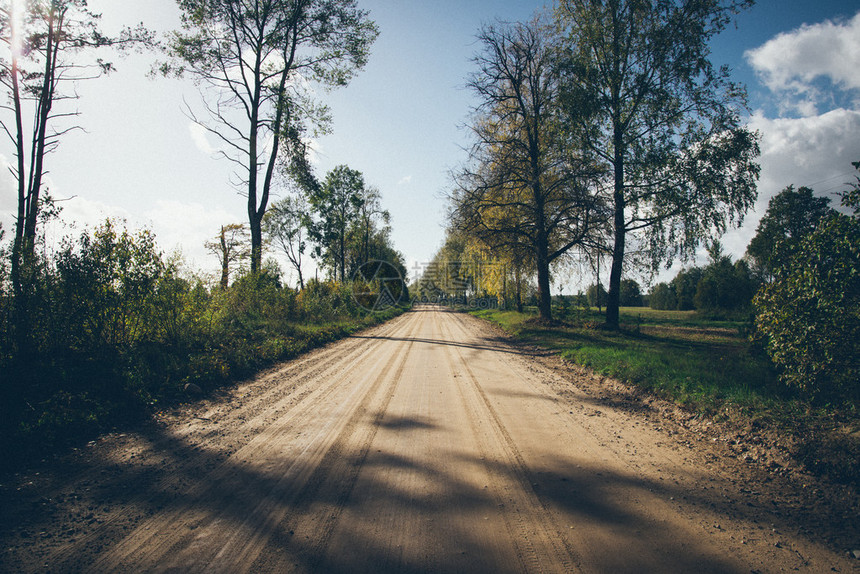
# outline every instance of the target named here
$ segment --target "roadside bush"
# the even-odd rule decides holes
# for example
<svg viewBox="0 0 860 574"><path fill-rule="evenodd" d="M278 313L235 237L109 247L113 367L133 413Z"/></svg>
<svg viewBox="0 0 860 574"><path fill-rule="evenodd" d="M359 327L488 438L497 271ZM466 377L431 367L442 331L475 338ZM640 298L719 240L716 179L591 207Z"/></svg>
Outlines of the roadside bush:
<svg viewBox="0 0 860 574"><path fill-rule="evenodd" d="M277 269L268 265L261 274L240 276L229 288L209 290L199 278L182 276L178 258L164 259L150 231L130 232L111 220L96 228L62 242L56 253L43 255L27 289L27 345L17 345L12 311L16 302L0 265L0 456L10 460L84 438L146 414L148 409L186 399L185 385L192 382L206 391L342 336L361 325L366 312L355 303L349 284L312 281L299 294L281 284Z"/></svg>
<svg viewBox="0 0 860 574"><path fill-rule="evenodd" d="M774 281L762 289L756 297L757 325L765 340L768 353L781 372L781 379L787 384L801 390L811 397L827 399L857 399L860 394L860 274L860 218L837 214L830 217L802 241L786 266L777 270Z"/></svg>

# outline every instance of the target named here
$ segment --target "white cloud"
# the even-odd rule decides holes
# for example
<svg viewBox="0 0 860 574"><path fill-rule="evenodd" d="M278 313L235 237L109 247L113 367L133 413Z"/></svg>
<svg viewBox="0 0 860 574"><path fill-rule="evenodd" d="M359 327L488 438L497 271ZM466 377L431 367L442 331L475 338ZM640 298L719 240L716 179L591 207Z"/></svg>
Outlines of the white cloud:
<svg viewBox="0 0 860 574"><path fill-rule="evenodd" d="M818 116L793 119L784 118L769 119L758 113L751 118L749 127L762 133L760 164L761 174L758 186L759 194L754 210L747 215L743 227L726 235L723 242L727 249L736 257L742 256L771 198L789 185L810 187L819 195L831 197L833 206L840 204L834 193L846 189L845 183L853 180L853 168L850 162L860 160L860 111L838 109Z"/></svg>
<svg viewBox="0 0 860 574"><path fill-rule="evenodd" d="M860 76L857 72L860 67L860 12L852 19L845 22L826 21L818 24L803 26L793 31L780 34L759 47L745 52L746 59L756 71L765 85L774 92L792 94L796 101L783 101L783 108L791 107L804 115L814 115L824 95L813 83L819 79L827 79L838 89L851 91L860 89Z"/></svg>
<svg viewBox="0 0 860 574"><path fill-rule="evenodd" d="M208 155L212 155L218 151L215 147L213 147L209 141L207 129L199 124L192 122L189 125L189 131L192 139L198 149L202 152Z"/></svg>
<svg viewBox="0 0 860 574"><path fill-rule="evenodd" d="M766 211L771 198L789 185L811 187L818 196L831 197L831 207L839 207L839 198L834 194L847 188L846 183L853 181L856 173L850 162L860 160L860 111L839 109L817 116L792 119L786 118L770 119L758 112L749 120L749 127L762 134L760 159L761 172L758 184L758 198L754 207L747 214L742 227L728 232L721 239L725 253L737 260L743 256L761 218ZM671 280L682 267L683 263L676 263L671 269L660 272L654 282ZM702 248L694 264L703 265L707 263L707 255Z"/></svg>
<svg viewBox="0 0 860 574"><path fill-rule="evenodd" d="M412 180L412 177L413 176L409 175L402 178L398 181L398 185L407 185L411 184Z"/></svg>
<svg viewBox="0 0 860 574"><path fill-rule="evenodd" d="M157 200L153 207L142 214L143 221L155 234L160 245L167 251L180 249L192 269L211 271L218 267L215 258L204 248L203 244L217 235L221 226L232 223L243 223L242 214L231 213L222 208L211 208L198 203L188 203L176 200Z"/></svg>

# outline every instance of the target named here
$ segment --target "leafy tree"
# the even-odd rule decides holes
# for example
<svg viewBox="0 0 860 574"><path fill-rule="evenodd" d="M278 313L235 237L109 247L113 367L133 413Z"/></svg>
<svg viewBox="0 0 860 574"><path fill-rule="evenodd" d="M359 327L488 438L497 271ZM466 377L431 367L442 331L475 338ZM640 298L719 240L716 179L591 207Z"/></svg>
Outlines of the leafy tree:
<svg viewBox="0 0 860 574"><path fill-rule="evenodd" d="M0 125L13 144L15 161L10 168L17 184L17 212L11 259L11 277L19 305L27 306L23 300L22 283L30 280L23 275L34 273L37 226L42 211L53 205L44 187L47 155L56 150L63 135L80 127L68 121L78 115L76 111L56 104L78 98L75 87L78 82L103 76L113 70L113 64L95 56L110 47L119 48L154 44L152 34L141 26L134 29L125 28L117 37L105 36L99 29L100 15L88 10L86 0L6 0L0 3L0 36L9 49L9 59L0 58L0 80L7 93L7 102L0 106L6 113L0 120Z"/></svg>
<svg viewBox="0 0 860 574"><path fill-rule="evenodd" d="M709 0L641 2L637 0L560 0L555 14L567 38L567 47L562 56L564 102L568 110L567 126L595 154L610 166L611 175L606 194L612 208L613 245L606 322L610 328L618 328L621 278L629 234L643 233L655 268L661 261L692 253L700 242L739 222L756 197L758 143L756 135L743 128L738 110L746 105L744 88L730 82L728 68L715 69L709 58L708 41L727 26L736 12L752 4L752 0Z"/></svg>
<svg viewBox="0 0 860 574"><path fill-rule="evenodd" d="M382 208L380 191L374 187L369 187L364 190L362 203L359 209L353 226L352 233L354 240L354 266L359 266L368 261L382 258L377 248L383 244L388 243L388 235L390 231L390 213Z"/></svg>
<svg viewBox="0 0 860 574"><path fill-rule="evenodd" d="M642 306L642 296L640 286L635 280L629 279L623 279L621 283L621 291L620 306L637 307Z"/></svg>
<svg viewBox="0 0 860 574"><path fill-rule="evenodd" d="M597 283L589 286L586 292L586 296L589 306L601 308L601 307L605 306L607 298L607 293L602 284Z"/></svg>
<svg viewBox="0 0 860 574"><path fill-rule="evenodd" d="M57 274L53 292L46 304L54 304L53 313L65 328L42 327L41 332L65 338L66 342L53 341L49 348L56 348L65 345L91 353L100 353L102 348L125 349L146 336L152 327L152 296L165 270L165 264L157 248L154 235L148 231L132 233L124 229L118 232L116 223L109 220L91 232L82 233L76 242L66 241L56 257Z"/></svg>
<svg viewBox="0 0 860 574"><path fill-rule="evenodd" d="M317 217L310 225L311 235L316 244L314 253L330 267L334 279L344 281L346 277L348 234L351 227L357 219L364 202L365 184L362 173L342 164L334 168L327 175L321 187L314 191L308 199Z"/></svg>
<svg viewBox="0 0 860 574"><path fill-rule="evenodd" d="M468 83L480 100L470 127L476 140L471 152L471 163L459 176L453 198L454 223L462 230L478 238L492 249L529 250L537 275L540 317L551 320L550 266L573 248L586 242L600 218L599 204L587 189L598 169L575 152L574 145L562 131L557 105L559 83L553 64L554 51L548 28L536 20L529 23L483 27L478 37L484 50L474 59L478 69Z"/></svg>
<svg viewBox="0 0 860 574"><path fill-rule="evenodd" d="M649 298L649 304L650 308L658 310L673 310L677 309L677 301L672 284L666 283L657 283L652 289Z"/></svg>
<svg viewBox="0 0 860 574"><path fill-rule="evenodd" d="M755 284L748 265L744 260L739 260L733 264L729 256L722 256L704 269L696 287L694 302L696 309L706 311L733 311L747 309L751 306L752 300L755 290Z"/></svg>
<svg viewBox="0 0 860 574"><path fill-rule="evenodd" d="M768 209L760 221L755 234L747 249L747 253L764 277L769 280L773 277L777 269L786 265L804 237L813 231L822 219L833 213L833 209L829 207L830 199L825 197L815 197L811 188L801 187L796 190L790 185L769 200Z"/></svg>
<svg viewBox="0 0 860 574"><path fill-rule="evenodd" d="M324 130L327 125L327 111L312 101L307 82L316 82L329 87L345 85L366 64L370 47L378 35L377 27L357 5L356 0L177 0L182 13L182 30L172 34L169 51L175 62L161 66L164 73L187 73L209 89L206 101L211 123L191 117L220 139L225 147L224 156L236 164L241 189L246 196L251 238L251 270L255 273L262 269L262 221L267 208L279 153L284 152L290 164L292 175L301 180L309 177L305 145L302 138L311 125Z"/></svg>
<svg viewBox="0 0 860 574"><path fill-rule="evenodd" d="M853 216L834 212L819 221L815 230L800 240L786 264L776 269L773 281L762 289L755 298L757 328L765 337L769 354L781 371L781 380L815 398L860 398L860 247L860 177L843 196L843 206L853 210ZM860 169L860 163L854 163L855 168Z"/></svg>
<svg viewBox="0 0 860 574"><path fill-rule="evenodd" d="M695 296L698 288L698 284L703 274L702 268L694 267L681 270L671 282L672 290L675 296L677 310L691 310L695 309Z"/></svg>
<svg viewBox="0 0 860 574"><path fill-rule="evenodd" d="M263 231L268 240L284 253L298 275L298 288L303 290L304 284L302 269L302 256L306 250L305 229L308 219L309 208L304 197L298 195L289 196L274 204L263 219Z"/></svg>
<svg viewBox="0 0 860 574"><path fill-rule="evenodd" d="M204 246L219 259L221 270L220 289L228 289L230 269L232 264L241 262L249 257L250 252L247 227L243 224L229 224L221 227L220 233L214 240L206 242Z"/></svg>

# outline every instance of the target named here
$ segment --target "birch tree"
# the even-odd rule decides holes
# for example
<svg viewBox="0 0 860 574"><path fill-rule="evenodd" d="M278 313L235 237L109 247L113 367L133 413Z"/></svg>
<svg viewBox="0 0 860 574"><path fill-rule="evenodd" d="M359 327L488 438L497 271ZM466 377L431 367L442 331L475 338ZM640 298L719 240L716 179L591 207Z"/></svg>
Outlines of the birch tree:
<svg viewBox="0 0 860 574"><path fill-rule="evenodd" d="M715 68L710 59L709 40L729 24L737 12L751 5L753 0L560 0L555 12L566 46L561 58L563 101L567 111L566 123L611 170L605 186L607 199L612 209L612 258L606 316L607 327L618 328L621 279L630 236L641 238L651 256L653 266L694 252L699 245L721 235L730 225L739 224L756 197L758 138L742 125L740 114L746 107L745 88L731 82L728 67Z"/></svg>

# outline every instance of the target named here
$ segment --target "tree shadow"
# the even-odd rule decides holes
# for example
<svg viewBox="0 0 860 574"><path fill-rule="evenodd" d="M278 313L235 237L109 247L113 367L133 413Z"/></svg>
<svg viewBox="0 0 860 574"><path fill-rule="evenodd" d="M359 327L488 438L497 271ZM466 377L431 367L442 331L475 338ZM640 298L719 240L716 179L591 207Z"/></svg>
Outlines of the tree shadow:
<svg viewBox="0 0 860 574"><path fill-rule="evenodd" d="M669 507L673 498L717 515L730 514L750 524L770 521L769 511L728 498L715 506L715 497L678 486L557 457L548 468L524 468L495 452L483 457L459 455L431 462L415 453L370 448L369 452L337 452L343 465L299 473L287 473L301 453L286 451L275 454L268 469L215 453L154 426L148 434L152 457L161 462L145 467L119 464L104 474L98 486L104 505L122 505L146 518L160 512L175 517L170 529L188 529L178 545L163 554L157 563L134 563L134 553L124 568L162 570L169 568L176 557L198 543L198 533L210 525L253 536L268 543L252 567L253 571L356 572L457 572L470 571L523 572L525 564L509 561L509 555L498 548L498 537L476 528L482 515L502 516L513 524L524 509L500 507L500 494L459 472L463 468L480 468L497 483L523 489L541 505L531 511L546 512L546 528L552 535L565 537L574 551L571 560L595 571L666 571L737 572L736 564L715 551L713 546L698 543L696 536L662 519L638 500L656 498ZM92 540L82 539L54 558L52 571L79 571L91 568L85 551ZM440 425L418 416L381 419L380 432L399 433L438 429ZM111 545L131 533L123 524L105 523L98 528L100 538ZM406 535L418 537L426 553L406 552L395 543L407 541ZM328 528L326 535L309 535L301 529L310 525ZM196 558L202 566L215 558L203 553ZM355 468L355 472L332 474L334 468ZM326 552L329 543L336 541L339 553ZM417 483L430 486L423 490L409 487ZM136 533L148 526L144 517ZM793 513L800 509L788 509L790 523ZM594 545L610 543L598 551Z"/></svg>

